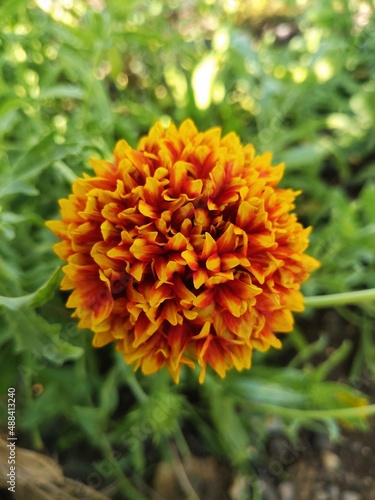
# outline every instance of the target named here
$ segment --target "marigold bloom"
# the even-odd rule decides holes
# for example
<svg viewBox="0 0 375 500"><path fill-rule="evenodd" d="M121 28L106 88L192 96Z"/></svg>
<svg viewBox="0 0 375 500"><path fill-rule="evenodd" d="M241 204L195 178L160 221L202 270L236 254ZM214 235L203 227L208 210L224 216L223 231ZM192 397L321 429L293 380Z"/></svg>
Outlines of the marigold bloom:
<svg viewBox="0 0 375 500"><path fill-rule="evenodd" d="M54 246L55 252L68 264L63 268L65 275L60 288L72 291L66 306L75 309L73 315L80 320L78 326L94 330L93 344L97 348L115 340L126 362L150 375L165 365L177 383L182 365L194 368L196 360L201 367L200 382L204 380L207 363L223 378L228 369L250 368L253 348L264 351L272 346L280 349L281 343L273 332L291 332L293 325L292 311L302 311L304 307L300 286L318 265L316 260L304 254L311 228L304 229L292 212L297 192L276 187L283 175L284 165L271 166L271 153L256 156L252 145L242 146L234 132L222 137L220 128L214 128L200 134L191 120L185 120L178 129L173 123L166 130L157 122L134 150L124 139L118 142L114 151L115 161L91 160L95 176L84 175L73 183L73 194L60 201L62 220L47 222L48 227L63 241Z"/></svg>

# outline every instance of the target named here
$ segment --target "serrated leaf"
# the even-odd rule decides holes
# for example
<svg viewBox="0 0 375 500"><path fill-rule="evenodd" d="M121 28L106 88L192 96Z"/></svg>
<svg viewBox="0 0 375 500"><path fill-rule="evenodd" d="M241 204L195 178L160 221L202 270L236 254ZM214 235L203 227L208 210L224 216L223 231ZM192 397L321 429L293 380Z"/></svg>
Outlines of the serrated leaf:
<svg viewBox="0 0 375 500"><path fill-rule="evenodd" d="M0 196L14 194L26 190L25 194L33 194L38 193L33 186L29 187L27 183L35 179L38 175L55 161L63 159L70 154L74 154L80 151L80 146L70 144L56 144L54 140L54 132L51 132L18 158L13 164L11 174L9 173L3 181L0 190Z"/></svg>
<svg viewBox="0 0 375 500"><path fill-rule="evenodd" d="M48 301L52 298L61 280L62 274L61 268L57 268L47 282L35 292L23 296L17 297L10 297L0 296L0 305L4 306L14 311L18 311L27 307L38 307L42 305Z"/></svg>
<svg viewBox="0 0 375 500"><path fill-rule="evenodd" d="M33 310L27 309L28 310L14 312L6 309L4 316L6 319L13 338L15 342L15 352L19 353L24 352L32 352L39 360L46 360L60 366L67 361L76 360L80 358L84 352L82 347L71 345L60 337L61 325L57 324L50 324Z"/></svg>
<svg viewBox="0 0 375 500"><path fill-rule="evenodd" d="M54 272L47 282L35 292L35 295L30 305L34 307L39 307L53 298L54 294L60 283L63 273L61 267L58 267Z"/></svg>
<svg viewBox="0 0 375 500"><path fill-rule="evenodd" d="M43 352L45 359L58 366L62 366L65 362L70 361L75 361L82 357L84 353L84 349L81 347L71 345L58 337L51 346L51 349L45 349Z"/></svg>

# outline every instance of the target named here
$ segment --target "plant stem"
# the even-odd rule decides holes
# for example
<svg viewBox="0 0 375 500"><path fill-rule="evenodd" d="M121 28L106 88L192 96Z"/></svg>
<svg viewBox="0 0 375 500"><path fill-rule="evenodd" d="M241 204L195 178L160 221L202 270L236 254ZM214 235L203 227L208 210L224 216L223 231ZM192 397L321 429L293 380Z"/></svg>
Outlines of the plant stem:
<svg viewBox="0 0 375 500"><path fill-rule="evenodd" d="M339 408L327 410L315 410L291 408L270 404L260 403L251 403L252 408L256 407L266 412L271 412L285 417L294 418L300 418L320 420L330 418L344 419L349 418L367 417L375 415L375 404L351 408Z"/></svg>
<svg viewBox="0 0 375 500"><path fill-rule="evenodd" d="M172 459L172 465L176 475L178 482L180 486L184 492L188 500L199 500L199 497L191 483L189 478L187 474L183 463L174 444L170 443L169 447L169 451L171 455Z"/></svg>
<svg viewBox="0 0 375 500"><path fill-rule="evenodd" d="M118 481L118 483L122 492L125 496L123 497L129 500L139 500L142 496L133 485L127 477L123 471L120 465L113 455L112 447L106 436L103 435L102 438L101 445L102 451L107 463L111 466L113 471L113 475Z"/></svg>
<svg viewBox="0 0 375 500"><path fill-rule="evenodd" d="M134 374L135 373L129 373L126 378L129 387L133 394L136 398L139 403L143 404L148 400L148 396L144 391Z"/></svg>
<svg viewBox="0 0 375 500"><path fill-rule="evenodd" d="M375 288L364 290L346 292L321 296L315 296L305 297L305 303L306 307L313 308L323 308L328 307L341 306L351 304L355 304L375 300Z"/></svg>
<svg viewBox="0 0 375 500"><path fill-rule="evenodd" d="M182 457L187 458L185 457L191 456L191 452L189 447L181 430L180 426L178 426L174 434L174 440L177 448Z"/></svg>

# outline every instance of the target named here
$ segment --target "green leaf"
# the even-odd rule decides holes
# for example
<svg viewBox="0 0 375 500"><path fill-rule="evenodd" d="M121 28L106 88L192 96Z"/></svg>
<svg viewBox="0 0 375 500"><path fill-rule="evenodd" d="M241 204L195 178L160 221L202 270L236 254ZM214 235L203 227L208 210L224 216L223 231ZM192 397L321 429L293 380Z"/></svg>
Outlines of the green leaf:
<svg viewBox="0 0 375 500"><path fill-rule="evenodd" d="M51 132L18 158L13 164L11 173L5 178L0 190L0 196L8 195L23 191L30 188L32 194L38 193L33 186L25 188L26 183L34 180L40 175L43 170L52 165L54 161L62 159L71 154L75 154L80 151L80 146L73 144L56 144L54 140L54 132Z"/></svg>
<svg viewBox="0 0 375 500"><path fill-rule="evenodd" d="M116 408L118 403L118 372L115 366L109 373L106 377L105 381L102 385L100 393L100 411L108 418L113 412Z"/></svg>
<svg viewBox="0 0 375 500"><path fill-rule="evenodd" d="M39 315L33 310L27 309L28 310L15 312L8 310L4 310L4 316L15 343L15 352L18 353L24 352L29 353L33 353L36 359L40 360L41 370L45 367L47 361L60 366L68 361L80 359L84 352L84 348L72 345L61 338L61 325L48 323L43 317Z"/></svg>
<svg viewBox="0 0 375 500"><path fill-rule="evenodd" d="M31 303L31 306L38 307L42 305L52 299L61 281L63 274L61 267L58 267L54 272L46 283L35 292L35 295Z"/></svg>
<svg viewBox="0 0 375 500"><path fill-rule="evenodd" d="M369 184L363 188L360 198L361 203L361 207L364 213L367 222L374 224L375 222L374 200L375 198L375 184Z"/></svg>
<svg viewBox="0 0 375 500"><path fill-rule="evenodd" d="M26 307L30 306L34 297L34 293L33 293L19 297L12 297L0 296L0 306L4 306L11 310L16 311L17 311Z"/></svg>
<svg viewBox="0 0 375 500"><path fill-rule="evenodd" d="M53 298L55 291L59 284L61 280L62 275L62 271L60 267L56 269L52 275L45 284L36 291L32 293L19 297L10 297L0 296L0 305L4 306L14 311L18 311L27 307L39 307Z"/></svg>
<svg viewBox="0 0 375 500"><path fill-rule="evenodd" d="M302 170L307 172L307 168L309 168L311 173L311 167L318 166L325 154L325 151L317 145L305 145L303 146L298 146L290 149L283 154L283 161L286 165L287 171L289 172L291 171Z"/></svg>
<svg viewBox="0 0 375 500"><path fill-rule="evenodd" d="M25 7L27 3L27 0L6 0L0 7L0 11L1 17L5 16L6 15L10 15L14 13L21 5Z"/></svg>
<svg viewBox="0 0 375 500"><path fill-rule="evenodd" d="M43 352L44 358L56 365L61 366L66 362L71 361L75 361L81 358L84 353L84 349L81 347L75 346L66 342L60 338L55 338L50 346L50 349L44 349Z"/></svg>
<svg viewBox="0 0 375 500"><path fill-rule="evenodd" d="M336 418L360 428L364 427L366 422L360 415L347 417L338 415L337 410L351 408L355 411L356 408L361 408L367 404L366 396L347 385L338 382L322 381L315 376L316 369L309 372L287 367L285 368L256 367L253 371L252 376L245 377L235 374L230 381L226 383L225 392L238 399L238 404L244 404L254 411L268 412L291 419L300 419L308 422L312 420L324 420L333 418L329 411L333 411ZM327 374L324 363L322 373ZM348 348L345 344L343 351ZM339 357L343 355L341 351Z"/></svg>
<svg viewBox="0 0 375 500"><path fill-rule="evenodd" d="M250 401L256 403L267 403L290 407L302 407L308 400L308 394L294 383L293 385L283 384L278 377L263 378L259 376L245 377L238 378L233 386L233 394L246 398ZM299 377L296 381L301 379L301 374L297 370L293 370L293 376ZM228 387L232 388L231 382Z"/></svg>
<svg viewBox="0 0 375 500"><path fill-rule="evenodd" d="M100 438L103 433L105 425L105 419L103 418L103 414L99 409L95 407L83 406L74 406L73 409L74 416L85 434L89 437L90 441L94 444L96 443L99 448L100 446Z"/></svg>
<svg viewBox="0 0 375 500"><path fill-rule="evenodd" d="M224 450L227 450L232 462L238 464L246 462L248 458L247 450L249 443L249 434L245 429L236 407L235 399L225 393L221 384L214 381L210 377L206 377L206 386L209 393L208 399L211 409L211 415L216 428L219 434Z"/></svg>
<svg viewBox="0 0 375 500"><path fill-rule="evenodd" d="M56 85L51 87L41 90L39 97L40 100L47 99L56 99L56 98L60 99L64 98L77 99L83 99L84 93L82 89L76 86L70 85Z"/></svg>

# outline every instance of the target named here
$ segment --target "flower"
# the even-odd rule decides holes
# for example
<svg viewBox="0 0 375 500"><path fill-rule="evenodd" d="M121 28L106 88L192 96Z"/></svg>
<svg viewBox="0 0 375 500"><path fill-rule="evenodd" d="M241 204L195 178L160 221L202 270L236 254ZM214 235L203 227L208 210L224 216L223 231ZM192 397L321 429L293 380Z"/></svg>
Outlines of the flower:
<svg viewBox="0 0 375 500"><path fill-rule="evenodd" d="M232 133L222 137L220 128L213 128L200 134L191 120L185 120L178 129L173 123L166 130L158 121L134 149L124 140L118 141L114 153L114 161L90 160L96 176L84 175L73 183L73 194L60 201L62 220L47 222L47 226L62 240L53 247L57 255L66 262L61 290L72 290L66 306L75 309L73 316L79 318L78 326L94 331L93 345L97 348L115 340L125 362L149 375L166 365L176 384L183 364L193 368L196 361L201 368L199 380L203 382L207 364L222 377L233 367L238 370L250 368L253 348L264 352L271 347L281 348L281 343L275 332L290 332L293 327L293 312L305 309L300 286L318 265L317 261L304 253L311 228L303 228L293 211L297 192L277 187L284 170L283 164L271 166L271 152L256 157L253 145L242 146L236 134Z"/></svg>

